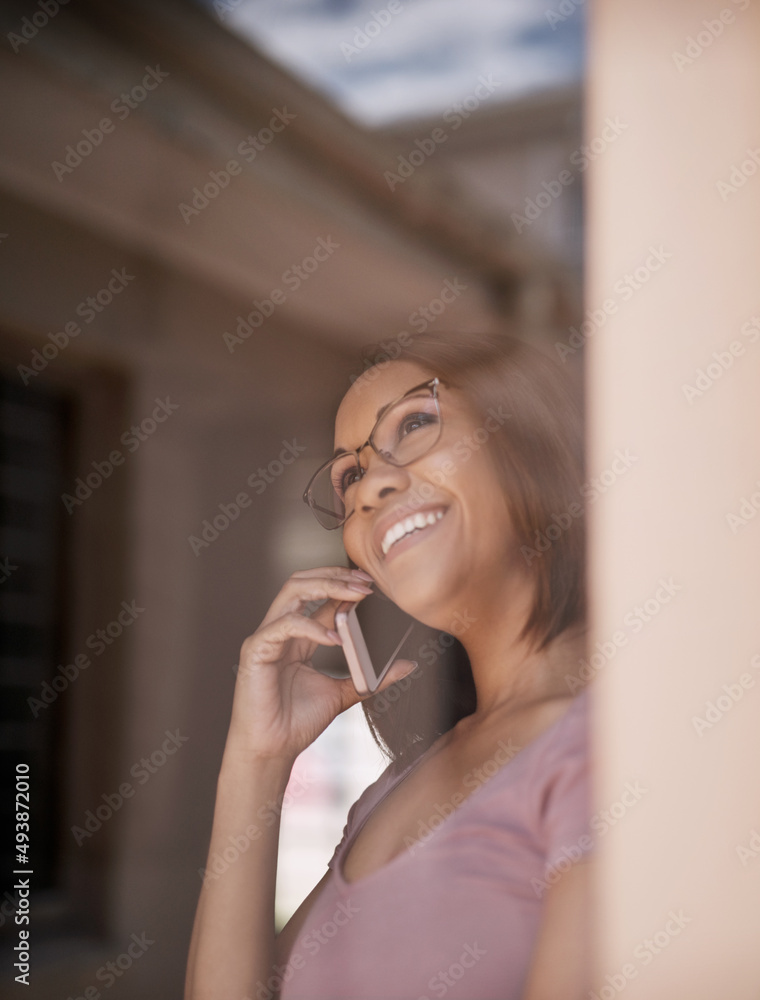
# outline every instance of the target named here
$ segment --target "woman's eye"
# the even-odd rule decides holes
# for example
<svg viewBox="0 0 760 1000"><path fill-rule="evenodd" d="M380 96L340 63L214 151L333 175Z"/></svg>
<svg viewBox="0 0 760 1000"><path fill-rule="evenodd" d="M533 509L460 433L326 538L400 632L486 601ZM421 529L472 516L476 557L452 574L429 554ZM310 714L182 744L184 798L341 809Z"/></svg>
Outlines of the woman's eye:
<svg viewBox="0 0 760 1000"><path fill-rule="evenodd" d="M428 413L421 412L417 413L409 414L403 418L399 426L398 435L400 437L423 426L436 422L436 416Z"/></svg>
<svg viewBox="0 0 760 1000"><path fill-rule="evenodd" d="M341 477L340 484L342 491L345 492L352 484L358 480L358 471L355 467L343 473Z"/></svg>
<svg viewBox="0 0 760 1000"><path fill-rule="evenodd" d="M334 491L340 498L344 497L347 490L358 480L359 474L356 465L342 470L334 469L331 478Z"/></svg>

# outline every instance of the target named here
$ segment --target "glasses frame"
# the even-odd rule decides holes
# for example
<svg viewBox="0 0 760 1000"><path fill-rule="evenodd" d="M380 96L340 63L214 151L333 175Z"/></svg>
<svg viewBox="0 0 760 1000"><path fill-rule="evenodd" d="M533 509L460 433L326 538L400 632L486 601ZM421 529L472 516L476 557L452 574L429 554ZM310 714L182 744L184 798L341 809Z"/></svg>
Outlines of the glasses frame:
<svg viewBox="0 0 760 1000"><path fill-rule="evenodd" d="M349 455L355 455L360 481L368 470L362 468L360 453L369 445L382 460L396 467L403 467L411 464L430 452L440 440L443 424L438 389L442 383L440 378L436 376L411 388L397 398L384 406L367 440L357 449L352 449L334 456L322 464L311 477L301 499L310 507L319 525L327 530L334 530L344 525L355 510L333 525L324 524L320 519L318 510L330 517L338 516L316 503L311 494L312 484L323 471L339 458ZM390 410L406 398L424 388L429 388L436 405L440 427L438 436L428 449L408 462L396 462L386 453L379 450L374 443L374 436L378 426Z"/></svg>

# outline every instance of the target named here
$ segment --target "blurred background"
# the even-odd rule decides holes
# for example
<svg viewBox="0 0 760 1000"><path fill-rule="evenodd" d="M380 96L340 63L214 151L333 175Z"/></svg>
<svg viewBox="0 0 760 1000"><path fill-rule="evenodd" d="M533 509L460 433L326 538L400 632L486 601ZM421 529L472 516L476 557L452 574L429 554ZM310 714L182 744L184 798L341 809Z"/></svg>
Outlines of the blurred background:
<svg viewBox="0 0 760 1000"><path fill-rule="evenodd" d="M144 934L151 942L136 959L124 959L109 997L180 996L241 641L256 628L285 579L296 569L346 562L338 533L321 530L300 497L311 473L331 452L334 405L363 368L366 345L412 337L424 329L494 330L516 320L525 336L552 354L582 318L583 185L582 116L584 5L579 2L459 0L262 0L71 2L6 0L2 6L0 166L0 661L3 830L9 829L15 766L30 764L34 949L31 997L78 997L105 984L96 972ZM318 880L341 834L349 806L386 765L357 707L342 715L297 762L284 808L277 908L281 925ZM12 841L4 838L0 919L6 987L11 941L15 941ZM581 349L562 359L580 372Z"/></svg>

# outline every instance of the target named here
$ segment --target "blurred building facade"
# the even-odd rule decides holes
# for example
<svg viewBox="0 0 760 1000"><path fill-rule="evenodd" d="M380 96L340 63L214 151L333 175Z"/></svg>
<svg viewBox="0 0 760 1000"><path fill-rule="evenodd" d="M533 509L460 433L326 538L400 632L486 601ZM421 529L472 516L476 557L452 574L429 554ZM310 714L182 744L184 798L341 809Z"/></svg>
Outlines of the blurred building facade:
<svg viewBox="0 0 760 1000"><path fill-rule="evenodd" d="M345 561L339 540L319 529L300 499L307 477L332 448L331 409L361 368L360 347L424 328L495 329L514 319L533 341L550 346L579 317L578 232L571 199L546 211L534 234L517 233L511 216L580 142L577 93L550 101L538 129L531 109L491 106L397 185L385 176L425 133L364 132L190 3L70 3L52 14L21 2L2 5L2 89L0 360L2 364L3 502L0 554L14 569L0 587L0 612L5 630L0 672L6 711L0 730L0 750L9 775L16 761L27 760L44 793L34 802L32 845L44 870L35 890L32 997L84 994L106 962L125 952L133 934L154 941L109 996L178 995L211 822L215 781L225 736L240 642L256 627L286 577L295 569ZM13 931L6 904L0 934Z"/></svg>
<svg viewBox="0 0 760 1000"><path fill-rule="evenodd" d="M445 111L443 117L407 122L377 131L397 150L398 164L423 143L428 143L436 128L440 130L434 141L435 169L442 184L448 179L454 190L464 190L479 213L494 220L503 231L511 234L514 246L525 242L534 260L555 261L580 280L583 266L583 181L585 173L598 154L598 148L587 143L582 136L582 92L579 86L544 92L510 102L507 106L498 101L498 82L488 75L482 75L484 93L493 87L491 99L480 102L466 98ZM537 290L542 268L536 267L532 278Z"/></svg>

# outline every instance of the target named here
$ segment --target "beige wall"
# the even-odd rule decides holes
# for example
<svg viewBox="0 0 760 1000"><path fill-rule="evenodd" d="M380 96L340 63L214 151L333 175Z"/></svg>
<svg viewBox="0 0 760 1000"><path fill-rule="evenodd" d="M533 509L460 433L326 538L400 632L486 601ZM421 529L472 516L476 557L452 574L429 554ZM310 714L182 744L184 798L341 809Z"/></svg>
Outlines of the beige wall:
<svg viewBox="0 0 760 1000"><path fill-rule="evenodd" d="M760 802L756 766L760 756L760 634L758 627L760 520L743 498L759 496L760 346L757 323L760 215L759 10L755 3L605 1L592 4L587 133L594 136L607 116L620 116L628 131L590 170L587 309L603 310L587 337L591 475L608 468L616 449L629 449L636 462L597 502L592 512L593 639L606 645L596 664L598 809L618 804L628 782L641 788L615 807L619 818L600 843L597 986L603 997L708 1000L755 1000L760 988ZM617 286L640 267L640 288ZM728 520L744 508L745 522Z"/></svg>

